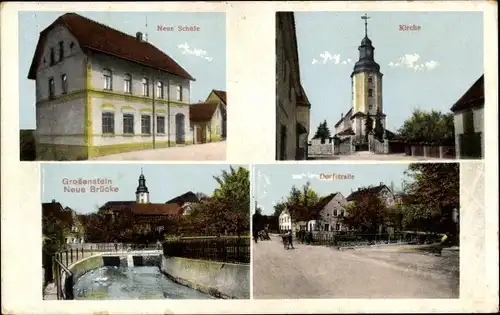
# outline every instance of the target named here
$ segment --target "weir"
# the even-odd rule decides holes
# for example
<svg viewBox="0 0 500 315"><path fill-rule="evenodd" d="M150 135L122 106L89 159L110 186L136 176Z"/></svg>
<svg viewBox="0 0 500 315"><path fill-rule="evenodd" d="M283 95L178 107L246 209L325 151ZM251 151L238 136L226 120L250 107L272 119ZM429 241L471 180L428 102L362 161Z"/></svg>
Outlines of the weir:
<svg viewBox="0 0 500 315"><path fill-rule="evenodd" d="M134 267L134 261L133 257L134 259L133 255L127 255L127 265L130 269L130 267Z"/></svg>

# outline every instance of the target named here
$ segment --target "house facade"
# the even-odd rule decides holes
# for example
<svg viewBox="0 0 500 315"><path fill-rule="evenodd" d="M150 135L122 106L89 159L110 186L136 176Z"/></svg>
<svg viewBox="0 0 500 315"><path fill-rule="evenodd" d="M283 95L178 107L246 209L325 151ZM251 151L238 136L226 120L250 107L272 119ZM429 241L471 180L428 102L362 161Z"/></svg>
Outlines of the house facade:
<svg viewBox="0 0 500 315"><path fill-rule="evenodd" d="M289 211L285 209L280 214L278 218L279 226L279 230L281 231L285 231L292 230L292 220Z"/></svg>
<svg viewBox="0 0 500 315"><path fill-rule="evenodd" d="M296 35L294 14L291 12L280 12L276 14L276 160L307 160L308 137L310 130L310 109L311 105L301 84L299 67Z"/></svg>
<svg viewBox="0 0 500 315"><path fill-rule="evenodd" d="M212 90L205 102L191 105L190 108L189 116L194 143L202 143L225 140L227 137L227 97L225 91L216 90Z"/></svg>
<svg viewBox="0 0 500 315"><path fill-rule="evenodd" d="M343 218L348 215L348 214L345 208L348 203L345 197L339 191L330 196L330 201L326 205L320 212L320 230L325 231L335 231L333 232L345 231L349 228L343 224Z"/></svg>
<svg viewBox="0 0 500 315"><path fill-rule="evenodd" d="M455 140L456 158L471 158L479 159L484 158L484 73L450 109L454 115L454 126Z"/></svg>
<svg viewBox="0 0 500 315"><path fill-rule="evenodd" d="M149 148L159 147L192 142L189 120L190 82L195 79L172 59L157 48L143 39L142 33L138 32L135 37L118 31L74 13L69 13L61 16L41 33L31 65L28 78L36 81L36 120L37 158L43 160L82 160L97 156Z"/></svg>

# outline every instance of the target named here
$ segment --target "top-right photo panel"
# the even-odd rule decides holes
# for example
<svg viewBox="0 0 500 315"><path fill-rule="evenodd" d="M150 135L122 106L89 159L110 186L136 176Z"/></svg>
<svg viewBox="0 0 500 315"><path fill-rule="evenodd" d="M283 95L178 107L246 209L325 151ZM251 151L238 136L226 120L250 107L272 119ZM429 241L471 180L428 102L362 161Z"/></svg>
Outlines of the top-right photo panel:
<svg viewBox="0 0 500 315"><path fill-rule="evenodd" d="M423 160L484 159L484 97L483 12L276 12L276 160Z"/></svg>

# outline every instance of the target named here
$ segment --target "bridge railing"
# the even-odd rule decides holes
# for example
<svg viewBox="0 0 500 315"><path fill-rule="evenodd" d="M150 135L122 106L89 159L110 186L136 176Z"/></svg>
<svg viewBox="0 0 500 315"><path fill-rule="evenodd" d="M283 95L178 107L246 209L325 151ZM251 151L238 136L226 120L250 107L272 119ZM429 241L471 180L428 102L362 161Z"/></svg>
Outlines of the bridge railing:
<svg viewBox="0 0 500 315"><path fill-rule="evenodd" d="M407 233L377 234L350 233L328 232L323 231L321 232L311 232L297 233L296 237L298 242L312 245L345 247L384 244L401 244L410 242L412 240Z"/></svg>
<svg viewBox="0 0 500 315"><path fill-rule="evenodd" d="M250 237L247 236L243 237L208 237L186 238L182 238L166 240L163 244L163 251L164 255L174 257L179 257L232 263L250 263Z"/></svg>

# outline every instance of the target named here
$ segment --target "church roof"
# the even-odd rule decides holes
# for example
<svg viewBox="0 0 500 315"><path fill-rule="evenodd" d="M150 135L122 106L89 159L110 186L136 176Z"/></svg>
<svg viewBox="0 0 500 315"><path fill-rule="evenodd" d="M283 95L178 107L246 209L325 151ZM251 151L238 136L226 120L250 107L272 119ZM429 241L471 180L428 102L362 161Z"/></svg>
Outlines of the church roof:
<svg viewBox="0 0 500 315"><path fill-rule="evenodd" d="M340 136L355 135L355 134L352 128L350 127L336 134L336 136Z"/></svg>
<svg viewBox="0 0 500 315"><path fill-rule="evenodd" d="M78 42L80 47L85 51L92 51L109 55L155 69L169 73L194 81L195 79L173 59L151 44L145 41L141 41L134 37L82 16L75 13L66 13L58 18L49 26L42 31L39 38L28 76L29 79L36 79L36 72L40 61L42 57L44 47L47 40L47 34L55 27L59 25L65 26Z"/></svg>
<svg viewBox="0 0 500 315"><path fill-rule="evenodd" d="M453 113L459 111L476 107L483 106L484 104L484 73L462 96L450 109Z"/></svg>
<svg viewBox="0 0 500 315"><path fill-rule="evenodd" d="M345 118L350 116L351 115L353 110L352 107L351 107L348 112L347 112L345 116L341 116L340 120L334 125L335 128L339 126L341 122L345 120Z"/></svg>
<svg viewBox="0 0 500 315"><path fill-rule="evenodd" d="M165 203L132 203L124 202L120 204L115 203L106 207L100 207L115 212L122 212L129 211L136 215L154 215L156 216L161 215L183 215L183 208L176 203L163 204Z"/></svg>

